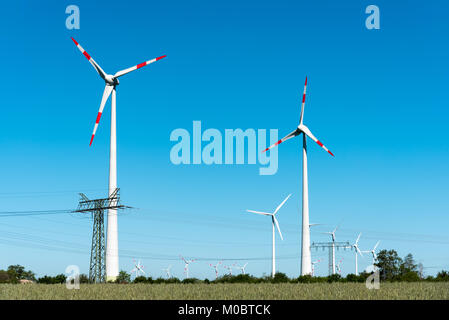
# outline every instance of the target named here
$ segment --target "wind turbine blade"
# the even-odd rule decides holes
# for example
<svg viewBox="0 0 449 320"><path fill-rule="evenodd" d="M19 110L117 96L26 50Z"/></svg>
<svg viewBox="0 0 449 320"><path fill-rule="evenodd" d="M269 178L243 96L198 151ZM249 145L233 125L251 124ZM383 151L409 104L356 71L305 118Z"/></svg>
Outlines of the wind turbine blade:
<svg viewBox="0 0 449 320"><path fill-rule="evenodd" d="M251 210L246 210L247 212L254 213L258 214L271 216L273 214L269 213L263 212Z"/></svg>
<svg viewBox="0 0 449 320"><path fill-rule="evenodd" d="M309 227L315 226L322 225L324 224L318 223L311 223L310 222Z"/></svg>
<svg viewBox="0 0 449 320"><path fill-rule="evenodd" d="M361 234L360 232L355 243L357 245L359 240L361 236Z"/></svg>
<svg viewBox="0 0 449 320"><path fill-rule="evenodd" d="M373 251L375 251L377 247L380 243L380 241L378 241L375 246L374 245Z"/></svg>
<svg viewBox="0 0 449 320"><path fill-rule="evenodd" d="M279 210L285 203L289 198L291 195L290 193L283 201L275 210L273 214L273 215L277 213Z"/></svg>
<svg viewBox="0 0 449 320"><path fill-rule="evenodd" d="M106 74L102 69L94 60L82 47L73 37L71 38L75 44L81 52L88 60L92 65L100 76L104 79L105 79Z"/></svg>
<svg viewBox="0 0 449 320"><path fill-rule="evenodd" d="M358 247L357 245L356 249L359 254L363 257L363 253L362 252Z"/></svg>
<svg viewBox="0 0 449 320"><path fill-rule="evenodd" d="M281 238L282 241L283 239L283 237L280 229L279 224L276 218L275 217L274 215L273 217L272 217L274 221L276 226Z"/></svg>
<svg viewBox="0 0 449 320"><path fill-rule="evenodd" d="M304 123L303 122L304 111L305 105L306 92L307 84L307 75L305 81L303 96L302 101L302 103L300 117L300 124Z"/></svg>
<svg viewBox="0 0 449 320"><path fill-rule="evenodd" d="M96 122L94 126L94 129L91 138L89 146L91 146L97 129L100 121L101 117L105 104L109 97L113 89L113 86L107 85L106 84L104 91L100 106L99 111L97 115Z"/></svg>
<svg viewBox="0 0 449 320"><path fill-rule="evenodd" d="M117 78L128 73L141 68L143 67L159 60L166 57L166 55L164 55L151 60L149 60L134 66L117 72L117 73L112 77Z"/></svg>
<svg viewBox="0 0 449 320"><path fill-rule="evenodd" d="M309 128L302 124L299 126L299 130L303 132L310 138L313 140L321 147L331 155L334 156L334 154L321 143L312 133L309 129Z"/></svg>
<svg viewBox="0 0 449 320"><path fill-rule="evenodd" d="M278 141L274 144L270 146L264 150L263 149L262 153L265 152L274 147L285 141L298 135L302 132L297 129L296 129L290 133L280 140Z"/></svg>

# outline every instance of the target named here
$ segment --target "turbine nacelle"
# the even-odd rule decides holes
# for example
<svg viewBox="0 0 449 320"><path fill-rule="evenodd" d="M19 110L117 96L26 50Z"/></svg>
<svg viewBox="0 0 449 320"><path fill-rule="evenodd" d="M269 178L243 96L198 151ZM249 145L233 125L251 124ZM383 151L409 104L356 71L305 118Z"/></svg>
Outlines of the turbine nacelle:
<svg viewBox="0 0 449 320"><path fill-rule="evenodd" d="M104 71L99 65L84 49L72 36L72 40L80 51L94 68L99 75L106 83L104 91L96 121L93 132L91 137L90 144L91 145L94 137L105 105L115 86L119 84L118 77L122 76L159 60L167 56L164 55L138 64L132 67L119 71L113 75L107 74Z"/></svg>
<svg viewBox="0 0 449 320"><path fill-rule="evenodd" d="M105 74L105 79L104 79L107 85L115 86L119 84L119 82L118 78L116 78L112 75L108 75L110 74L106 75Z"/></svg>
<svg viewBox="0 0 449 320"><path fill-rule="evenodd" d="M307 80L307 76L306 78L303 95L302 104L300 118L300 122L296 129L275 143L264 150L261 152L265 152L283 142L299 135L302 133L306 136L307 136L314 141L321 147L331 155L334 156L334 154L327 149L312 133L308 127L303 124L303 120L305 101L306 94ZM305 149L305 144L304 147Z"/></svg>

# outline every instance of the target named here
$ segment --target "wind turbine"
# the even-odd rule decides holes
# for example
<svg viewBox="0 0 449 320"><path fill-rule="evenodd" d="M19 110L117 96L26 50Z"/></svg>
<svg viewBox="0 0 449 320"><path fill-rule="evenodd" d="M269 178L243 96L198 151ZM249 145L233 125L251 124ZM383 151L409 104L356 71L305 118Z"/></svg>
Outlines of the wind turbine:
<svg viewBox="0 0 449 320"><path fill-rule="evenodd" d="M314 141L331 155L334 156L312 133L303 123L307 81L307 77L306 77L302 101L302 104L300 116L300 122L297 128L286 136L263 151L264 152L272 148L289 139L297 136L303 133L303 159L302 200L302 238L301 261L301 275L306 275L311 274L311 260L310 241L309 218L308 180L306 135Z"/></svg>
<svg viewBox="0 0 449 320"><path fill-rule="evenodd" d="M377 256L375 251L377 247L380 243L380 241L378 241L375 246L374 246L372 250L365 251L361 251L364 253L371 253L373 258L373 265L374 265L377 259Z"/></svg>
<svg viewBox="0 0 449 320"><path fill-rule="evenodd" d="M232 266L223 265L223 268L227 269L229 271L229 275L232 276Z"/></svg>
<svg viewBox="0 0 449 320"><path fill-rule="evenodd" d="M336 266L337 269L339 274L341 275L341 270L340 266L343 260L344 259L341 259Z"/></svg>
<svg viewBox="0 0 449 320"><path fill-rule="evenodd" d="M223 261L219 261L216 265L209 264L209 266L213 267L215 271L216 277L217 280L218 276L218 267L222 262Z"/></svg>
<svg viewBox="0 0 449 320"><path fill-rule="evenodd" d="M165 57L165 55L141 63L132 67L119 71L114 74L106 74L103 70L87 52L82 47L72 36L73 42L92 65L100 76L105 82L105 87L100 106L89 145L92 145L93 140L100 121L101 116L106 103L112 93L111 104L111 121L110 144L109 169L109 188L108 197L114 193L117 187L117 168L116 135L116 87L119 83L118 78L124 75L161 59ZM115 281L119 273L118 238L117 209L108 209L106 253L106 281ZM115 206L115 201L110 205Z"/></svg>
<svg viewBox="0 0 449 320"><path fill-rule="evenodd" d="M171 264L168 268L162 269L167 275L167 279L168 278L170 279L171 277L170 270L172 266Z"/></svg>
<svg viewBox="0 0 449 320"><path fill-rule="evenodd" d="M184 272L186 274L186 278L189 278L189 267L190 263L194 262L196 260L194 259L188 260L184 259L181 255L180 257L184 262L185 263Z"/></svg>
<svg viewBox="0 0 449 320"><path fill-rule="evenodd" d="M311 276L314 276L314 273L315 265L319 263L320 262L322 261L320 260L316 260L318 261L311 262L312 267L312 271Z"/></svg>
<svg viewBox="0 0 449 320"><path fill-rule="evenodd" d="M245 274L245 269L248 263L246 263L242 266L238 266L237 264L236 268L241 270L242 274L245 275L246 273Z"/></svg>
<svg viewBox="0 0 449 320"><path fill-rule="evenodd" d="M332 269L332 274L335 274L335 243L336 239L335 234L339 226L338 226L331 232L323 232L323 234L327 234L331 235L332 241L332 259L331 263Z"/></svg>
<svg viewBox="0 0 449 320"><path fill-rule="evenodd" d="M139 272L140 272L145 275L146 275L145 271L143 270L144 266L142 265L141 264L140 259L136 264L136 260L134 259L133 261L135 266L131 271L131 273L135 273L136 274L135 277L137 277L139 276Z"/></svg>
<svg viewBox="0 0 449 320"><path fill-rule="evenodd" d="M361 236L361 233L360 233L357 238L357 239L353 245L352 246L355 250L355 274L358 275L358 254L363 257L362 251L359 248L358 243Z"/></svg>
<svg viewBox="0 0 449 320"><path fill-rule="evenodd" d="M269 213L251 210L245 210L248 212L255 213L268 216L271 216L272 220L272 277L276 276L275 275L275 224L277 228L280 236L283 241L283 239L282 234L280 230L279 224L275 216L276 214L289 198L291 195L290 193L275 210L273 213Z"/></svg>

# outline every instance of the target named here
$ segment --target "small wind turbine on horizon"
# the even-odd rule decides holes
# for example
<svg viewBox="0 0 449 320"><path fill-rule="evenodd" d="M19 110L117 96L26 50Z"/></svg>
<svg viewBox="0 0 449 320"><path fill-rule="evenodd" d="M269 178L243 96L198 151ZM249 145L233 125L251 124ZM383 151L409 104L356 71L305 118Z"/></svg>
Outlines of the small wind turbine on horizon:
<svg viewBox="0 0 449 320"><path fill-rule="evenodd" d="M76 40L72 37L74 43L95 69L98 74L105 82L105 87L91 138L89 145L92 145L93 140L100 121L103 110L108 99L111 94L111 114L110 143L109 166L109 177L108 198L114 193L117 187L117 154L116 131L116 87L119 83L118 78L126 74L166 57L165 55L144 62L129 68L119 71L114 74L106 74L103 70L87 52L82 47ZM119 273L118 231L117 214L117 209L108 209L107 220L106 262L106 281L115 281ZM115 205L115 202L110 205Z"/></svg>
<svg viewBox="0 0 449 320"><path fill-rule="evenodd" d="M242 274L245 275L246 273L245 274L245 269L248 264L249 263L246 263L242 266L236 265L236 268L240 270L241 270Z"/></svg>
<svg viewBox="0 0 449 320"><path fill-rule="evenodd" d="M331 155L334 156L312 133L307 126L303 124L307 82L307 76L306 78L304 88L300 117L300 123L296 129L274 144L264 150L263 153L287 140L297 136L303 133L303 144L302 148L303 160L302 195L302 236L301 259L301 275L310 275L312 266L311 261L309 219L309 207L308 184L307 154L306 136L310 138Z"/></svg>
<svg viewBox="0 0 449 320"><path fill-rule="evenodd" d="M273 213L269 213L265 212L250 210L246 210L247 212L254 213L267 216L271 216L272 224L272 277L276 276L275 275L275 224L281 238L282 241L284 239L280 230L279 224L275 216L276 214L289 198L291 195L290 193L275 210Z"/></svg>
<svg viewBox="0 0 449 320"><path fill-rule="evenodd" d="M361 233L360 233L357 238L355 242L352 246L354 248L355 252L355 275L358 275L358 255L359 253L362 258L363 256L362 252L359 248L358 243L361 236Z"/></svg>
<svg viewBox="0 0 449 320"><path fill-rule="evenodd" d="M321 262L321 260L317 260L312 262L311 263L312 267L312 271L311 276L314 276L315 265Z"/></svg>
<svg viewBox="0 0 449 320"><path fill-rule="evenodd" d="M219 274L218 270L218 266L223 262L221 261L220 261L215 265L209 264L210 267L211 265L212 269L213 267L215 272L216 278L216 279L218 278L218 274Z"/></svg>
<svg viewBox="0 0 449 320"><path fill-rule="evenodd" d="M338 263L336 266L338 272L341 276L341 267L340 267L343 260L343 257Z"/></svg>
<svg viewBox="0 0 449 320"><path fill-rule="evenodd" d="M338 225L332 232L323 232L323 234L327 234L331 235L332 245L332 261L330 262L331 264L332 270L332 274L335 274L335 244L336 238L335 234L339 227Z"/></svg>
<svg viewBox="0 0 449 320"><path fill-rule="evenodd" d="M185 276L186 274L186 278L189 278L189 265L196 260L194 259L189 260L183 259L185 258L180 255L180 257L185 264L184 271Z"/></svg>
<svg viewBox="0 0 449 320"><path fill-rule="evenodd" d="M223 268L227 269L228 271L230 276L232 276L232 266L224 265L223 264Z"/></svg>
<svg viewBox="0 0 449 320"><path fill-rule="evenodd" d="M380 243L380 241L378 241L375 246L374 246L372 250L366 250L361 252L366 253L371 253L373 259L373 263L372 264L374 265L377 259L377 255L375 251L378 246Z"/></svg>
<svg viewBox="0 0 449 320"><path fill-rule="evenodd" d="M171 264L168 268L164 268L162 269L166 274L168 279L172 278L171 277L170 270L172 266Z"/></svg>
<svg viewBox="0 0 449 320"><path fill-rule="evenodd" d="M143 270L144 268L145 267L141 264L140 259L136 264L136 260L134 258L133 263L134 261L134 267L131 271L131 274L135 273L135 277L138 277L140 272L144 275L146 275L145 271Z"/></svg>

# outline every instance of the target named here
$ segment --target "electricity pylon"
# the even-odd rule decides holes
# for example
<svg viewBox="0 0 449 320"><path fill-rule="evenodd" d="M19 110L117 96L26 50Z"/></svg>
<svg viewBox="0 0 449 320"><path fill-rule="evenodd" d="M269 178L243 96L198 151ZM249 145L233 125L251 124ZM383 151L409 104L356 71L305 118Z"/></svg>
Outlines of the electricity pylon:
<svg viewBox="0 0 449 320"><path fill-rule="evenodd" d="M312 243L311 248L319 249L317 248L323 248L323 250L328 247L329 253L329 275L335 274L335 248L340 249L338 248L348 249L352 249L352 247L349 242L337 242L334 241L330 242L326 242Z"/></svg>
<svg viewBox="0 0 449 320"><path fill-rule="evenodd" d="M74 212L83 213L90 213L93 220L92 241L89 274L89 283L101 283L105 282L106 276L106 255L105 249L106 245L105 240L104 217L104 211L110 209L124 209L129 207L120 204L119 188L116 188L114 192L107 198L89 200L83 193L80 193L80 199L77 210Z"/></svg>

